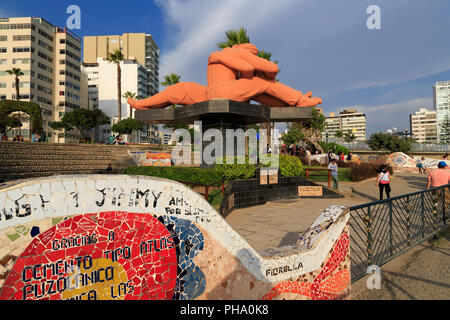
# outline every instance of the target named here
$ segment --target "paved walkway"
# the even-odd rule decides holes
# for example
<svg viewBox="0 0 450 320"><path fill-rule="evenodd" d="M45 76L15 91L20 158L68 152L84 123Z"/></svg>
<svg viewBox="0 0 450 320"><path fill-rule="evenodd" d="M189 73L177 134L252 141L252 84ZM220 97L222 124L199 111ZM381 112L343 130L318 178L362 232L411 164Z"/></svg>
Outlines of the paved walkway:
<svg viewBox="0 0 450 320"><path fill-rule="evenodd" d="M375 185L375 178L361 183L340 183L341 192L347 196L343 199L304 199L285 201L272 202L262 206L235 210L225 219L235 231L236 230L255 250L262 250L271 249L296 243L300 237L312 224L324 210L332 205L350 206L354 206L379 200L378 189ZM393 177L392 186L393 191L391 196L401 195L424 190L426 186L427 177L414 174L398 173ZM352 193L352 187L356 192Z"/></svg>
<svg viewBox="0 0 450 320"><path fill-rule="evenodd" d="M262 206L235 210L225 219L235 231L237 231L256 251L276 248L296 243L302 234L305 233L312 224L324 210L333 205L351 206L367 202L364 198L353 198L349 197L344 199L303 199L287 201L272 202Z"/></svg>
<svg viewBox="0 0 450 320"><path fill-rule="evenodd" d="M381 290L371 290L367 289L367 277L358 281L353 285L352 292L352 300L450 300L450 227L446 232L436 241L430 242L426 242L414 248L405 254L393 260L381 268L382 280Z"/></svg>
<svg viewBox="0 0 450 320"><path fill-rule="evenodd" d="M392 177L391 186L392 190L391 197L394 197L416 192L425 190L427 186L427 176L423 175L406 173L397 173ZM375 185L376 179L372 179L359 184L353 185L354 193L364 198L368 201L375 201L379 200L379 189Z"/></svg>

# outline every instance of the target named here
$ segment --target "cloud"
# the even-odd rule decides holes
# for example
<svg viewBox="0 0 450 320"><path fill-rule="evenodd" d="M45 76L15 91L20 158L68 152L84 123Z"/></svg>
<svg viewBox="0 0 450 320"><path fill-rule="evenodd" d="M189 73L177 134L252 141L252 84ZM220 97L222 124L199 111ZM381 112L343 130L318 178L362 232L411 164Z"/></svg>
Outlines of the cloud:
<svg viewBox="0 0 450 320"><path fill-rule="evenodd" d="M272 52L274 60L279 60L282 71L280 75L281 81L302 91L312 91L314 95L325 97L338 93L362 88L394 85L435 74L450 69L450 43L442 38L450 27L450 21L445 17L450 8L450 3L428 2L417 0L378 1L382 11L382 30L368 30L366 26L367 15L366 10L373 0L354 1L350 0L333 1L329 0L279 0L208 0L155 0L165 15L165 24L172 39L163 45L161 60L161 76L173 72L181 74L184 81L195 81L205 84L207 56L216 49L216 43L223 40L228 29L247 28L252 41L261 49Z"/></svg>
<svg viewBox="0 0 450 320"><path fill-rule="evenodd" d="M156 0L155 2L163 11L165 15L165 23L168 27L172 35L172 39L168 45L169 49L162 54L161 59L160 73L162 76L174 72L182 75L183 81L194 81L206 84L206 76L207 60L210 53L218 50L215 44L225 40L225 32L230 29L237 29L244 26L253 40L268 22L272 17L276 16L283 17L281 13L293 6L300 1L280 1L275 7L273 0L254 0L244 1L238 0L208 1L192 0L194 1L171 0L166 1Z"/></svg>
<svg viewBox="0 0 450 320"><path fill-rule="evenodd" d="M371 106L359 106L358 111L365 113L368 121L368 132L371 133L379 131L384 131L393 127L397 127L401 130L410 126L409 121L409 115L415 113L421 108L426 108L430 110L434 99L426 97L414 99L388 104Z"/></svg>

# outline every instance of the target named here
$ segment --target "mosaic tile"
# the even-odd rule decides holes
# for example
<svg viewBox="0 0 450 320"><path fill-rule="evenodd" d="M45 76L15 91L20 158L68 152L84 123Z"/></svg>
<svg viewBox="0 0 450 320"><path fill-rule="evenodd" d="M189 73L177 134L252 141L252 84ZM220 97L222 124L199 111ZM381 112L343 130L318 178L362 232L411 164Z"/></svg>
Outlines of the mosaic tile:
<svg viewBox="0 0 450 320"><path fill-rule="evenodd" d="M191 300L196 299L277 299L285 297L296 299L336 299L345 297L349 290L348 214L343 207L332 207L325 211L300 239L298 245L257 252L198 194L178 183L160 179L117 176L106 179L102 176L62 176L28 181L0 190L0 226L1 260L5 263L0 292L0 299L126 299L130 300L161 299ZM35 230L30 234L18 231ZM7 237L18 234L15 240ZM56 293L50 286L57 286Z"/></svg>

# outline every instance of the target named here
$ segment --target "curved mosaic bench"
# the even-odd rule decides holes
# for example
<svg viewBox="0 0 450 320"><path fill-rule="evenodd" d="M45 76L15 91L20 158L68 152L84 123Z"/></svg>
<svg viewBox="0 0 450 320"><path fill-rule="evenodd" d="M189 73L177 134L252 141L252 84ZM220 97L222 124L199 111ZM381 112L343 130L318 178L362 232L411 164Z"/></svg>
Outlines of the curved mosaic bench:
<svg viewBox="0 0 450 320"><path fill-rule="evenodd" d="M348 225L349 211L341 207L333 207L324 212L296 245L257 253L199 194L181 184L163 179L129 176L64 176L27 180L0 190L0 299L33 299L70 300L116 299L247 300L274 299L342 299L348 297L351 282Z"/></svg>

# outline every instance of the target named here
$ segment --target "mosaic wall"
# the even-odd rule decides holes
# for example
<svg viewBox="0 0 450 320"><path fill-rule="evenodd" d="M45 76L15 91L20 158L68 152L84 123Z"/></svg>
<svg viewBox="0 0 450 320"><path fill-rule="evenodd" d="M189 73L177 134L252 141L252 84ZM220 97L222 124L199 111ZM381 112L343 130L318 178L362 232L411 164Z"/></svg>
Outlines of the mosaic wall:
<svg viewBox="0 0 450 320"><path fill-rule="evenodd" d="M348 233L348 210L341 207L332 207L322 214L296 245L259 252L250 247L200 195L178 183L157 178L121 176L63 176L30 180L0 189L0 300L191 300L198 299L231 300L290 299L342 299L348 297L351 284Z"/></svg>
<svg viewBox="0 0 450 320"><path fill-rule="evenodd" d="M139 166L159 166L170 167L172 164L172 155L169 153L150 152L146 151L142 151L138 152L130 152L130 155L134 162Z"/></svg>
<svg viewBox="0 0 450 320"><path fill-rule="evenodd" d="M388 156L388 162L392 165L397 168L416 168L419 161L422 161L420 157L415 157L413 158L403 153L394 153ZM437 168L440 161L443 161L430 158L425 158L425 160L423 160L423 164L428 168L435 169ZM446 162L450 167L450 161L446 161Z"/></svg>

